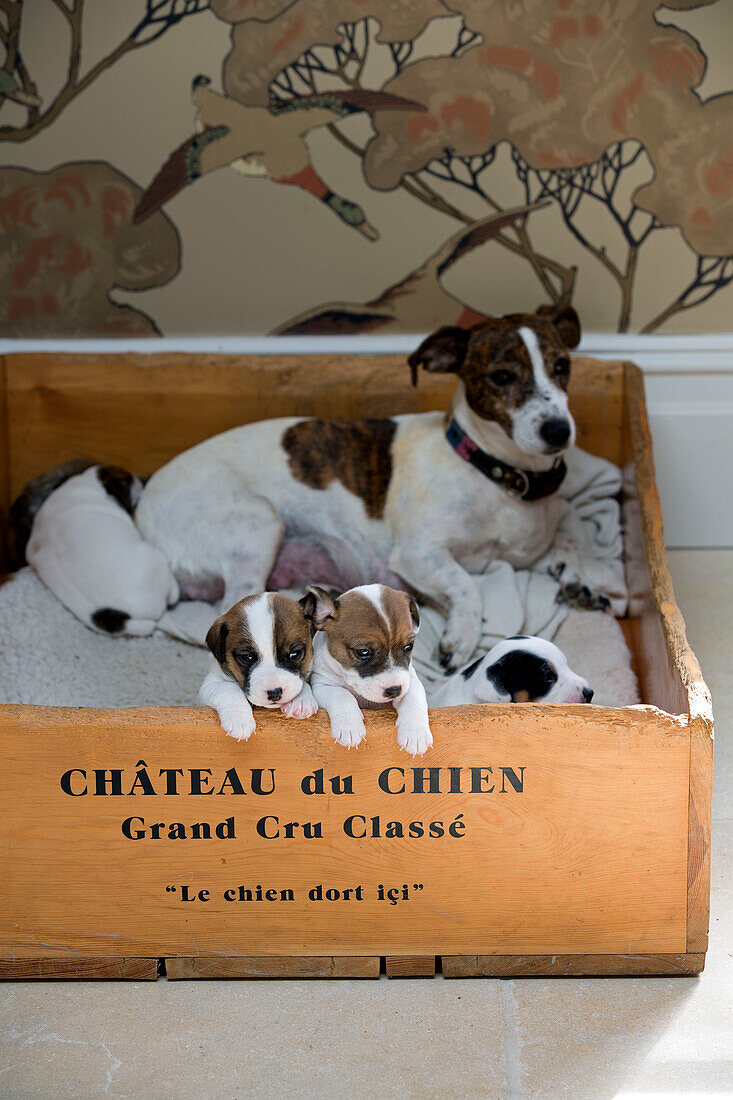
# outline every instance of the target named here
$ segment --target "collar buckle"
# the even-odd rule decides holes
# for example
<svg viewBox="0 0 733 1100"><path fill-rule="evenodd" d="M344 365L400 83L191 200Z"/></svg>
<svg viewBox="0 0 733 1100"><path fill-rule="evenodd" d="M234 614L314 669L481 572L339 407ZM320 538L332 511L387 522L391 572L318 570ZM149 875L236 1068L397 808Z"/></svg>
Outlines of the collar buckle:
<svg viewBox="0 0 733 1100"><path fill-rule="evenodd" d="M503 486L510 495L515 496L521 499L525 497L529 491L530 487L529 478L524 470L518 468L514 468L509 478L503 479Z"/></svg>

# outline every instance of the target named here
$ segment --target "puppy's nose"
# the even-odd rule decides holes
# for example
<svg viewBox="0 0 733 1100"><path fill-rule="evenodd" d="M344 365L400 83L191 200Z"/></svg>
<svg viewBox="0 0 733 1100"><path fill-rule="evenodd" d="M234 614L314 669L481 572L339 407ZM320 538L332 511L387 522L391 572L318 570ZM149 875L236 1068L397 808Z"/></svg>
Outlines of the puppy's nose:
<svg viewBox="0 0 733 1100"><path fill-rule="evenodd" d="M540 428L540 436L550 446L559 448L565 445L569 441L571 431L569 422L561 418L556 418L545 421Z"/></svg>
<svg viewBox="0 0 733 1100"><path fill-rule="evenodd" d="M384 695L386 698L393 699L399 696L402 692L402 688L398 685L384 689Z"/></svg>
<svg viewBox="0 0 733 1100"><path fill-rule="evenodd" d="M584 687L582 693L582 698L584 703L590 703L594 695L594 690L589 687Z"/></svg>
<svg viewBox="0 0 733 1100"><path fill-rule="evenodd" d="M266 694L269 701L274 702L279 701L282 696L283 687L279 687L274 689L268 690Z"/></svg>

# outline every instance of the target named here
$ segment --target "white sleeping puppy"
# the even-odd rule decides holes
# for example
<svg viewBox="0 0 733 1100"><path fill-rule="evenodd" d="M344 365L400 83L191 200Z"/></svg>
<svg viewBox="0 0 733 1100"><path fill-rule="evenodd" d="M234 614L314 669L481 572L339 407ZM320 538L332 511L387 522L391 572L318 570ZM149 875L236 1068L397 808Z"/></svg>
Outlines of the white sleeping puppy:
<svg viewBox="0 0 733 1100"><path fill-rule="evenodd" d="M55 487L35 512L25 552L26 559L46 586L85 625L101 633L117 635L149 635L168 606L178 600L178 586L161 551L143 541L131 515L142 488L141 480L116 467L93 465Z"/></svg>
<svg viewBox="0 0 733 1100"><path fill-rule="evenodd" d="M528 636L516 636L501 641L485 654L464 669L454 674L429 697L430 707L437 707L476 703L534 702L558 704L589 703L594 693L588 682L571 670L563 652L554 644L540 637Z"/></svg>

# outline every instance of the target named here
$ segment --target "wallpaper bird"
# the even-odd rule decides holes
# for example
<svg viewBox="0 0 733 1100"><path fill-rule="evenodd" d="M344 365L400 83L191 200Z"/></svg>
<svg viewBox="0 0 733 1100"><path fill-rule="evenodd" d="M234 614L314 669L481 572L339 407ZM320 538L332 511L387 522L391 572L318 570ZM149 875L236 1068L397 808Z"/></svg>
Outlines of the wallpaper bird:
<svg viewBox="0 0 733 1100"><path fill-rule="evenodd" d="M344 222L374 241L380 235L368 221L361 207L331 190L311 166L304 138L311 130L328 125L349 114L384 110L423 111L423 106L413 101L381 92L347 89L299 98L265 107L246 106L233 99L211 90L209 78L200 74L193 80L192 97L200 130L175 150L145 192L135 211L134 222L140 223L186 186L208 172L231 165L246 175L299 186L329 206Z"/></svg>
<svg viewBox="0 0 733 1100"><path fill-rule="evenodd" d="M456 261L496 235L501 229L549 203L543 202L518 207L480 220L452 235L414 271L365 304L341 302L315 307L290 320L274 331L279 335L305 335L402 332L419 331L427 316L432 326L453 325L467 328L486 317L467 306L447 291L442 282L442 276Z"/></svg>

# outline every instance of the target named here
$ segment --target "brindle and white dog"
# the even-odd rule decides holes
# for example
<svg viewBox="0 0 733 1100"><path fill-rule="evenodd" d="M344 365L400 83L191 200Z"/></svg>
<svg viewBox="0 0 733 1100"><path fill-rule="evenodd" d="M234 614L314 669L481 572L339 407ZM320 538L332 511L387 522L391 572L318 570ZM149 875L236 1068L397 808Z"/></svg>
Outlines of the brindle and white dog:
<svg viewBox="0 0 733 1100"><path fill-rule="evenodd" d="M314 582L342 590L368 581L406 588L445 610L448 622L439 648L443 665L458 667L469 661L479 641L483 608L474 574L484 571L490 560L502 557L518 568L527 567L544 555L552 544L564 507L556 491L566 473L561 454L575 441L575 425L568 409L569 350L580 341L579 319L571 307L545 308L536 314L517 314L480 322L469 330L447 326L427 338L410 358L414 378L418 369L456 374L459 383L449 416L437 412L374 420L276 419L248 424L205 441L172 460L148 481L135 516L143 536L164 552L186 598L232 603L248 594L271 588ZM583 578L561 575L562 581L577 582Z"/></svg>

